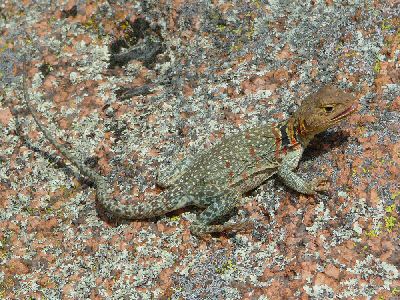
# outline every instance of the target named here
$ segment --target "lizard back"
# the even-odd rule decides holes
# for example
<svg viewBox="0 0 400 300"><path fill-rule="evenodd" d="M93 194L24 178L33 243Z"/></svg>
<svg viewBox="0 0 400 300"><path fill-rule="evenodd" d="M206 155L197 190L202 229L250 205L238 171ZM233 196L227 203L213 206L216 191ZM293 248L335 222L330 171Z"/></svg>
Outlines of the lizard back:
<svg viewBox="0 0 400 300"><path fill-rule="evenodd" d="M233 188L242 193L251 190L276 173L280 163L280 134L277 128L269 124L264 126L254 127L246 130L223 139L220 143L196 157L192 163L176 182L176 184L189 190L193 186L202 186L213 185L222 188Z"/></svg>

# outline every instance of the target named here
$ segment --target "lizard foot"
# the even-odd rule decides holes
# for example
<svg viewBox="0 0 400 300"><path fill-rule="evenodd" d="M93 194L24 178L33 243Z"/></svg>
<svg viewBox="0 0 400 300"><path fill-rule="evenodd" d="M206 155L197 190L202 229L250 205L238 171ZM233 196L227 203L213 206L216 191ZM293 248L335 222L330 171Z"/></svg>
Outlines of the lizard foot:
<svg viewBox="0 0 400 300"><path fill-rule="evenodd" d="M324 178L317 178L313 180L312 179L311 184L312 190L315 192L325 192L329 191L330 187L330 184L328 179Z"/></svg>

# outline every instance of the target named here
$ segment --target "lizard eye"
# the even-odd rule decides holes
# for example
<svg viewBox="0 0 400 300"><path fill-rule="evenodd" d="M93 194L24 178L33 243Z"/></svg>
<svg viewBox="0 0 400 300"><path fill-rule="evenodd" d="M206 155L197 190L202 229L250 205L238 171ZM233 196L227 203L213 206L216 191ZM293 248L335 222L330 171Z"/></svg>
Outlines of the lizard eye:
<svg viewBox="0 0 400 300"><path fill-rule="evenodd" d="M329 105L328 105L324 107L325 112L328 113L329 113L333 112L334 108L333 106Z"/></svg>

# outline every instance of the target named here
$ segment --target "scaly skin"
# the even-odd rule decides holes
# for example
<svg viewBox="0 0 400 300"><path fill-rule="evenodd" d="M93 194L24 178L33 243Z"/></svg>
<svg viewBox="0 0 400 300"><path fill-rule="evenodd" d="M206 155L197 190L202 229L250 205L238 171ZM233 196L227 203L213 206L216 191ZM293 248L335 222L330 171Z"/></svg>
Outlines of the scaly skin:
<svg viewBox="0 0 400 300"><path fill-rule="evenodd" d="M145 219L150 217L159 216L182 207L193 205L204 209L190 227L192 233L199 236L208 233L234 229L241 229L250 223L246 221L235 223L229 221L223 224L213 224L221 217L226 215L241 203L241 195L257 187L274 174L280 177L287 186L301 193L311 195L327 189L327 182L323 179L316 179L310 182L305 181L294 172L305 148L314 136L339 122L355 110L355 98L351 95L344 92L332 86L326 86L305 99L300 107L294 115L284 122L251 128L240 133L228 137L212 148L199 154L188 167L173 175L170 182L164 183L170 187L151 202L146 201L133 205L120 204L111 197L113 188L102 176L86 166L75 157L71 152L53 138L52 134L41 124L35 110L30 106L24 77L24 100L36 123L45 136L61 153L65 157L75 165L83 175L88 177L95 184L98 200L105 210L118 217L129 219Z"/></svg>

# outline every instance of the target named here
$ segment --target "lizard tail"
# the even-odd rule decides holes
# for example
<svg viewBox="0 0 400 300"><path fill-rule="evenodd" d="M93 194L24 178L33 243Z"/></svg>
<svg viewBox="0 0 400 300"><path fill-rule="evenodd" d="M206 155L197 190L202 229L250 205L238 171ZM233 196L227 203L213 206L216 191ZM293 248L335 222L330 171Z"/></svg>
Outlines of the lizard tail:
<svg viewBox="0 0 400 300"><path fill-rule="evenodd" d="M105 178L85 165L72 153L64 146L56 140L50 132L41 122L36 110L30 105L26 85L25 61L24 63L23 86L23 99L25 104L32 116L35 122L43 134L56 149L75 166L77 167L81 174L90 179L94 184L96 188L97 199L102 207L108 212L115 216L127 219L145 219L161 215L184 206L187 200L185 196L180 195L179 191L174 191L174 189L163 192L160 196L149 202L147 201L131 205L122 204L114 200L111 196L112 188Z"/></svg>
<svg viewBox="0 0 400 300"><path fill-rule="evenodd" d="M146 219L163 215L167 213L183 207L190 201L189 197L180 195L173 190L167 190L162 193L150 201L142 201L133 205L119 203L118 201L114 201L109 192L108 187L109 186L102 177L102 182L97 187L97 199L102 207L113 215L125 219Z"/></svg>

